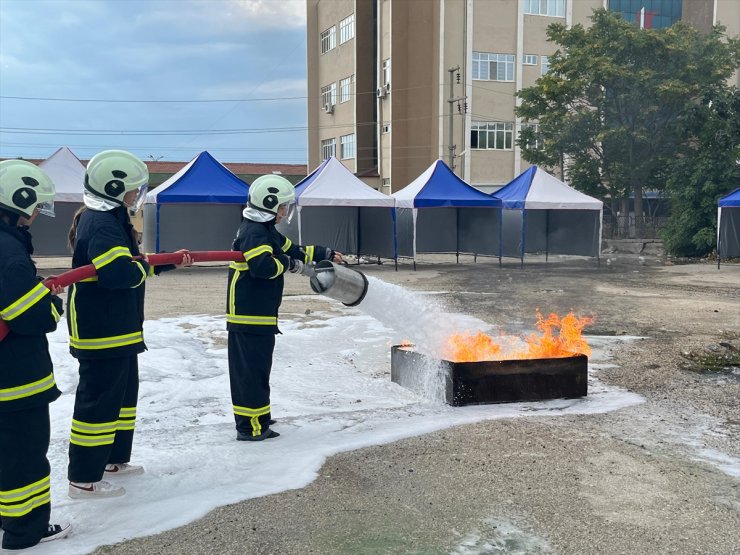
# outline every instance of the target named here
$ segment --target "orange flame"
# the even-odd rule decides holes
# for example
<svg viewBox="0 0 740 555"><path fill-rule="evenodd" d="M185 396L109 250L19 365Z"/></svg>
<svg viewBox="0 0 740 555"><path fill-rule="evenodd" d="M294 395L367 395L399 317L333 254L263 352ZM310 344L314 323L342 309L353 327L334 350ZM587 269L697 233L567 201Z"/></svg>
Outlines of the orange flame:
<svg viewBox="0 0 740 555"><path fill-rule="evenodd" d="M582 334L583 328L593 322L593 318L585 317L578 318L571 312L561 318L556 313L550 313L546 319L538 310L537 315L538 320L536 326L542 335L533 334L523 339L527 344L525 348L514 349L512 339L502 338L498 341L480 331L474 334L468 332L450 335L443 351L443 357L453 362L470 362L490 360L497 360L568 357L578 354L591 355L591 349ZM509 343L509 349L504 349L504 343Z"/></svg>

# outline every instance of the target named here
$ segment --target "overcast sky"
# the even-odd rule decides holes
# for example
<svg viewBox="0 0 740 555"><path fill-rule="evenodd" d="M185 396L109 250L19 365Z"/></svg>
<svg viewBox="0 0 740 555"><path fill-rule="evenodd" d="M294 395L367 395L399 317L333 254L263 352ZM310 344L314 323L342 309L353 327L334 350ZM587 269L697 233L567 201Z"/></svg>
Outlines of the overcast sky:
<svg viewBox="0 0 740 555"><path fill-rule="evenodd" d="M0 157L46 158L60 146L69 146L82 160L105 148L124 148L146 159L187 161L206 148L220 161L306 163L306 77L305 0L0 0ZM209 102L171 102L184 100Z"/></svg>

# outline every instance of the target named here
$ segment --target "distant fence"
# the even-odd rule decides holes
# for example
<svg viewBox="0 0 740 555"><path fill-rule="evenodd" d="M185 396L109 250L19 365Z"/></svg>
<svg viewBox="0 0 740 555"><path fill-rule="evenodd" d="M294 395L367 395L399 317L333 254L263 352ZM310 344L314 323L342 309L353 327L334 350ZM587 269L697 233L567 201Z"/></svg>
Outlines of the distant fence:
<svg viewBox="0 0 740 555"><path fill-rule="evenodd" d="M603 223L603 233L602 235L604 239L623 239L630 238L653 239L659 238L660 232L667 225L669 218L664 216L656 217L643 217L637 218L633 216L612 216L604 214Z"/></svg>

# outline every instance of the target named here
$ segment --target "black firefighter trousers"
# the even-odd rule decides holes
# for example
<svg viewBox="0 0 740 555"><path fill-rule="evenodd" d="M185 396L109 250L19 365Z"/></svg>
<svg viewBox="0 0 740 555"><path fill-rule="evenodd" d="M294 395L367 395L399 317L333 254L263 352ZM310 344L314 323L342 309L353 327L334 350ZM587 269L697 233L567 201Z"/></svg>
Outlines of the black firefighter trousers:
<svg viewBox="0 0 740 555"><path fill-rule="evenodd" d="M30 547L37 544L47 530L51 511L50 498L50 466L46 456L50 441L49 404L44 404L30 409L0 413L0 511L2 526L4 533L2 543L3 549L20 549Z"/></svg>
<svg viewBox="0 0 740 555"><path fill-rule="evenodd" d="M228 332L228 357L231 394L237 432L259 437L268 427L270 418L270 377L275 341L275 335L261 335L232 331Z"/></svg>
<svg viewBox="0 0 740 555"><path fill-rule="evenodd" d="M68 478L71 482L86 483L96 482L102 479L106 464L125 463L130 461L133 440L139 384L137 354L124 357L101 359L79 359L79 383L77 387L70 440Z"/></svg>

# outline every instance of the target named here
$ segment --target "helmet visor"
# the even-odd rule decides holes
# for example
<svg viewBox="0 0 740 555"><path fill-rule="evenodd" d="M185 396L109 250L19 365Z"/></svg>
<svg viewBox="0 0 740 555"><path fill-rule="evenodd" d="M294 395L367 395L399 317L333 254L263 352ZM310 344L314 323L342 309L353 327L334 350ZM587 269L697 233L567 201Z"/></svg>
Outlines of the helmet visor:
<svg viewBox="0 0 740 555"><path fill-rule="evenodd" d="M135 198L132 202L124 203L127 208L133 213L138 212L141 208L145 200L146 195L148 190L148 186L146 184L141 186L138 190Z"/></svg>
<svg viewBox="0 0 740 555"><path fill-rule="evenodd" d="M37 208L40 214L51 217L55 217L54 203L53 199L45 202L38 203L36 208Z"/></svg>
<svg viewBox="0 0 740 555"><path fill-rule="evenodd" d="M295 213L296 205L294 201L290 201L292 202L281 204L278 208L276 221L290 223Z"/></svg>

